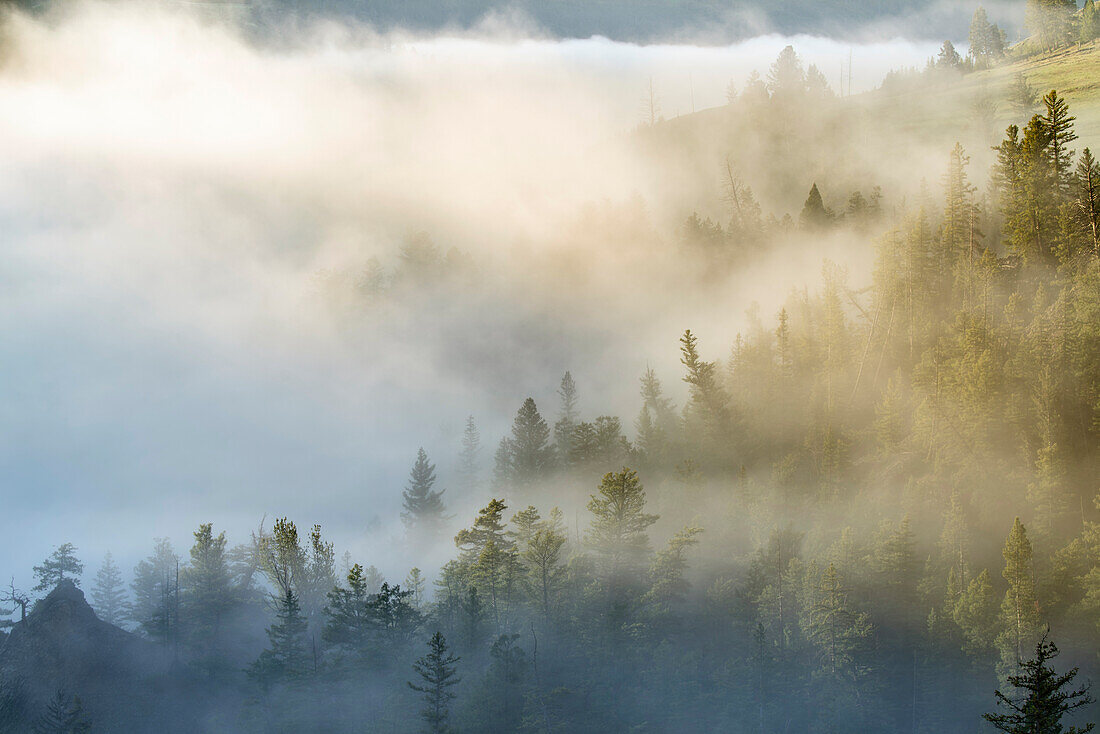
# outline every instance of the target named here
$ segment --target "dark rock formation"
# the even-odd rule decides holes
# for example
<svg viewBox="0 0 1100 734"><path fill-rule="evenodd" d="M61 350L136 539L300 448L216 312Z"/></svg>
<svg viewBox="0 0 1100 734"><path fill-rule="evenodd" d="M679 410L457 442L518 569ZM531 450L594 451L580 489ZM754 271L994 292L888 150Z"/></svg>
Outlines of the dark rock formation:
<svg viewBox="0 0 1100 734"><path fill-rule="evenodd" d="M7 638L0 641L0 731L28 731L47 703L59 690L80 698L96 732L203 731L195 719L198 700L202 699L199 683L162 648L97 618L78 587L71 580L63 580L46 598L38 602L24 620L13 625Z"/></svg>

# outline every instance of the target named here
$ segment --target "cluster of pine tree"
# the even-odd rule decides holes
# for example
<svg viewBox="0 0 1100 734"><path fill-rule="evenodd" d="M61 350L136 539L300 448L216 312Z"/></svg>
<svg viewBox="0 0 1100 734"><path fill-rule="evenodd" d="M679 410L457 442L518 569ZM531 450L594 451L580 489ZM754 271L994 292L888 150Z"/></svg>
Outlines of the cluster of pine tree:
<svg viewBox="0 0 1100 734"><path fill-rule="evenodd" d="M557 416L548 422L532 397L523 401L496 452L492 478L480 476L480 433L468 419L454 481L487 503L453 538L453 554L435 576L433 592L417 567L397 584L337 553L315 525L305 536L285 517L234 548L208 524L200 525L186 561L163 539L136 568L129 596L109 557L96 577L91 600L105 620L129 624L214 682L241 689L240 727L258 731L408 730L417 716L429 731L532 732L680 731L969 732L993 706L994 688L1059 695L1050 678L1048 628L1086 673L1100 673L1100 520L1095 479L1100 449L1100 166L1087 148L1078 155L1068 102L1051 90L1042 100L1043 113L1009 128L998 147L990 192L979 195L961 145L947 153L941 202L926 194L911 206L886 210L877 194L852 196L844 216L828 211L815 184L800 217L801 237L811 240L832 228L881 229L869 287L852 289L843 270L826 262L820 290L794 292L770 325L756 312L724 361L706 359L696 334L686 330L678 343L687 400L677 409L652 369L643 373L632 439L618 416L585 416L572 374L562 377ZM453 523L429 455L420 449L402 495L410 555L432 543L450 543ZM35 569L41 591L84 572L70 544ZM989 722L1007 728L1034 710L1011 692ZM805 95L804 75L787 81L779 63L772 93ZM1042 716L1077 712L1088 696L1070 692ZM747 189L731 176L728 194L749 211ZM12 587L9 602L28 598Z"/></svg>

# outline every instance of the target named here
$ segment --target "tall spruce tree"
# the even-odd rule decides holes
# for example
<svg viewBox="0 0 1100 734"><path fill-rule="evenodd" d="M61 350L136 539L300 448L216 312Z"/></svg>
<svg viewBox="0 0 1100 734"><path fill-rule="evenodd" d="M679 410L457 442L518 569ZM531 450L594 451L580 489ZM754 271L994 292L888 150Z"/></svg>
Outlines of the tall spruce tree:
<svg viewBox="0 0 1100 734"><path fill-rule="evenodd" d="M108 552L104 557L102 564L96 575L90 594L93 608L100 619L114 625L119 625L124 621L126 614L126 594L120 569L114 561L112 554Z"/></svg>
<svg viewBox="0 0 1100 734"><path fill-rule="evenodd" d="M1042 119L1048 142L1054 178L1056 182L1059 198L1063 200L1068 199L1072 186L1072 168L1074 151L1069 149L1069 145L1077 138L1074 128L1075 117L1070 115L1068 105L1064 97L1059 97L1056 90L1052 90L1041 99L1046 112Z"/></svg>
<svg viewBox="0 0 1100 734"><path fill-rule="evenodd" d="M510 453L509 469L511 483L518 487L528 486L545 477L553 466L553 450L549 443L550 430L538 410L534 400L528 397L521 406L513 422L511 439L508 445Z"/></svg>
<svg viewBox="0 0 1100 734"><path fill-rule="evenodd" d="M815 181L810 190L799 216L799 225L801 229L808 231L819 231L827 227L833 219L832 214L825 206Z"/></svg>
<svg viewBox="0 0 1100 734"><path fill-rule="evenodd" d="M1089 148L1085 148L1076 167L1076 176L1077 192L1076 207L1094 254L1100 254L1100 164L1093 156Z"/></svg>
<svg viewBox="0 0 1100 734"><path fill-rule="evenodd" d="M560 403L558 419L555 423L553 432L555 445L560 457L567 457L569 452L571 435L579 419L577 389L571 373L567 371L562 378L558 392Z"/></svg>
<svg viewBox="0 0 1100 734"><path fill-rule="evenodd" d="M307 621L302 614L297 595L292 588L287 587L273 597L275 608L275 621L267 630L269 645L248 669L249 676L266 690L279 683L288 683L302 678L316 667L315 657L311 655Z"/></svg>
<svg viewBox="0 0 1100 734"><path fill-rule="evenodd" d="M153 553L135 566L131 585L133 600L130 609L130 617L148 637L167 643L176 631L178 616L178 579L179 559L167 538L157 538L155 542Z"/></svg>
<svg viewBox="0 0 1100 734"><path fill-rule="evenodd" d="M1001 614L1003 630L1001 637L1002 661L1007 670L1023 661L1023 652L1039 634L1040 622L1032 562L1032 547L1023 524L1017 516L1007 538L1002 554L1006 563L1002 574L1008 585L1002 605Z"/></svg>
<svg viewBox="0 0 1100 734"><path fill-rule="evenodd" d="M214 535L212 523L204 523L193 533L194 543L190 551L190 564L181 571L181 603L187 626L187 634L200 664L210 673L218 666L227 618L236 601L227 555L227 540L224 532Z"/></svg>
<svg viewBox="0 0 1100 734"><path fill-rule="evenodd" d="M424 731L434 734L445 734L451 730L449 725L450 713L450 703L456 696L450 689L462 680L457 675L457 663L461 660L449 652L444 636L437 630L428 643L428 653L414 662L413 667L420 680L416 683L410 682L406 684L413 690L421 693L424 705L420 712L420 716L425 725Z"/></svg>
<svg viewBox="0 0 1100 734"><path fill-rule="evenodd" d="M480 466L481 438L473 416L471 415L467 417L463 434L461 451L459 455L457 471L457 483L460 490L466 494L472 493L478 485L480 473Z"/></svg>
<svg viewBox="0 0 1100 734"><path fill-rule="evenodd" d="M429 539L436 537L446 521L445 508L442 497L445 490L432 490L436 481L435 466L430 462L424 449L420 448L410 473L409 482L403 492L403 510L401 516L406 528L407 533Z"/></svg>

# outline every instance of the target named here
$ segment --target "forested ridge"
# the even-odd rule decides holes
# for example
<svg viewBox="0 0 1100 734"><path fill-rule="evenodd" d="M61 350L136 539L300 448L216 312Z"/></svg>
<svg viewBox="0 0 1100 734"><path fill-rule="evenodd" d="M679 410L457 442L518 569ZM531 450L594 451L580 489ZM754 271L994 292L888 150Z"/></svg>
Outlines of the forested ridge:
<svg viewBox="0 0 1100 734"><path fill-rule="evenodd" d="M387 578L367 559L337 550L311 518L265 518L248 538L229 539L211 523L199 526L187 551L162 538L128 578L109 555L92 575L68 542L35 567L36 588L0 591L14 618L0 646L0 729L15 731L154 730L170 722L126 719L109 693L87 694L79 677L62 669L51 679L25 665L42 651L24 641L84 608L71 582L81 579L99 619L133 631L134 654L168 662L158 674L185 684L150 686L149 697L178 705L181 725L197 731L742 732L968 732L1015 724L993 692L1012 705L1029 691L1068 695L1044 712L1044 724L1097 719L1088 694L1068 692L1100 672L1100 445L1100 165L1087 147L1077 151L1072 99L1021 84L1020 118L998 140L989 171L976 170L962 144L943 151L940 181L923 183L916 197L894 196L854 170L805 182L806 203L790 216L766 214L751 190L749 168L722 163L724 219L688 216L674 236L678 253L712 278L784 249L843 239L874 253L870 282L853 285L844 267L825 259L817 287L793 290L776 314L753 309L734 344L710 344L704 331L684 330L678 344L681 386L650 368L639 376L636 412L614 417L567 372L551 406L520 394L510 433L485 442L472 415L442 477L425 449L407 447L413 465L401 495L407 573ZM391 273L372 260L361 273L320 279L346 319L419 294L424 284L459 295L480 283L477 260L414 235ZM817 70L804 70L789 48L768 74L730 97L766 132L839 105ZM455 517L453 496L480 498L477 515ZM855 180L860 189L835 197Z"/></svg>

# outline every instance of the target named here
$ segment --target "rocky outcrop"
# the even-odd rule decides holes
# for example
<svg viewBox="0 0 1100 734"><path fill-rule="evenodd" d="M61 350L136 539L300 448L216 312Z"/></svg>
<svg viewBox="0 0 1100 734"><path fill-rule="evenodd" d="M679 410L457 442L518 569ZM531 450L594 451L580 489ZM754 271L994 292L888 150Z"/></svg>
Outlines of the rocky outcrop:
<svg viewBox="0 0 1100 734"><path fill-rule="evenodd" d="M30 682L39 679L58 687L72 688L90 679L137 675L145 675L163 667L162 657L153 645L124 630L98 619L79 588L66 578L46 598L38 602L25 620L14 625L0 650L0 677L22 677Z"/></svg>
<svg viewBox="0 0 1100 734"><path fill-rule="evenodd" d="M6 639L0 641L0 691L16 691L20 700L16 712L7 714L8 722L0 721L0 730L26 731L58 690L80 697L96 732L201 731L193 719L194 705L201 695L195 680L182 666L174 665L171 658L162 648L97 618L81 591L71 580L63 580L47 597L38 602L24 620L13 625Z"/></svg>

